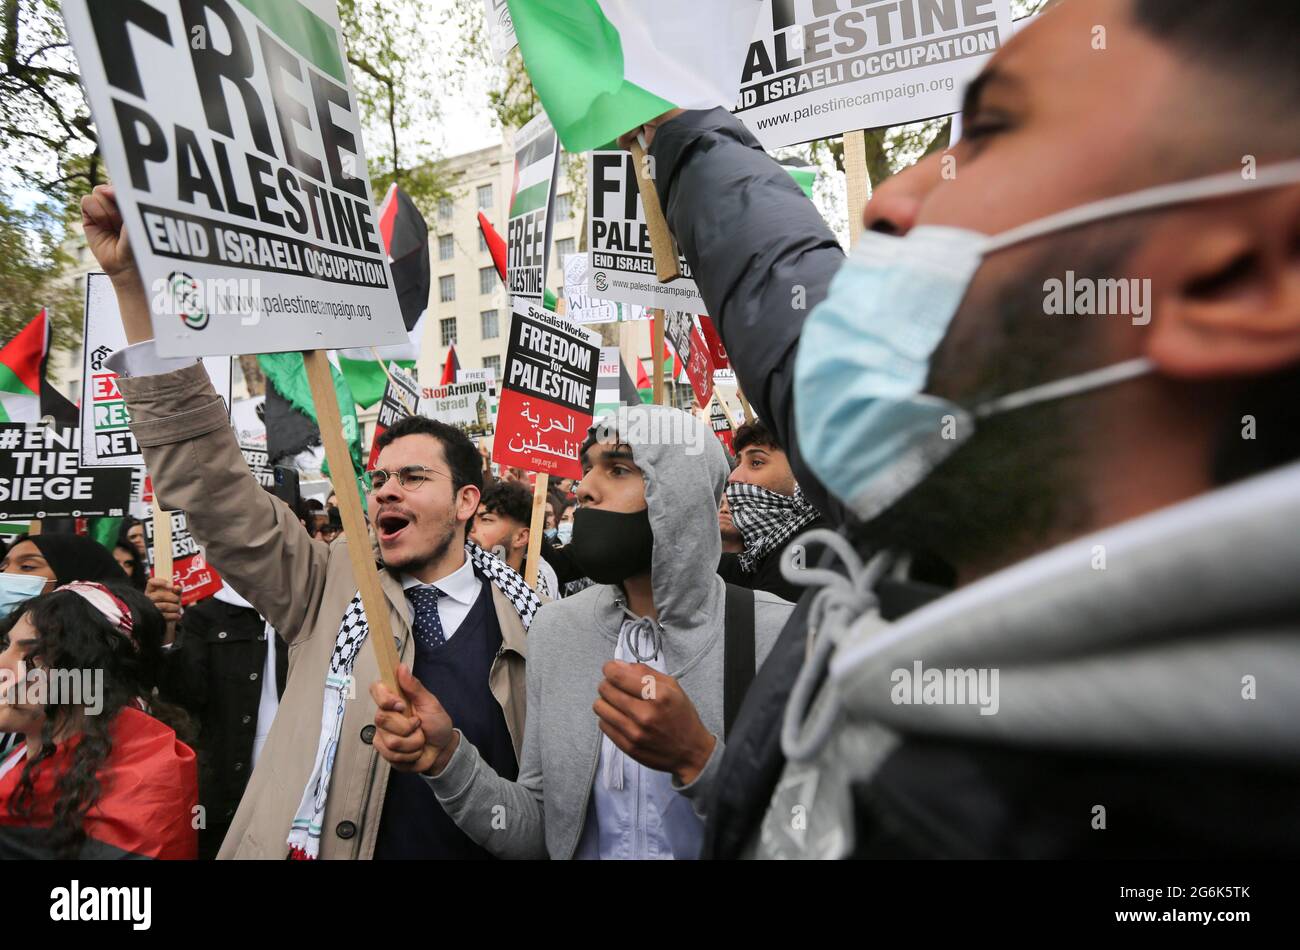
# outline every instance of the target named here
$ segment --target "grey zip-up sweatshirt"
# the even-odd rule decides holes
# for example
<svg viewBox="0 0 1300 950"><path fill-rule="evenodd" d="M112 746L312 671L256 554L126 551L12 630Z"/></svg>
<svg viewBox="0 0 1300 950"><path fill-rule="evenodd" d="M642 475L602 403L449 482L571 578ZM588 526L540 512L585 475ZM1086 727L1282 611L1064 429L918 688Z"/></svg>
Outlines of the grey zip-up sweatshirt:
<svg viewBox="0 0 1300 950"><path fill-rule="evenodd" d="M497 775L464 737L441 775L427 780L442 807L470 837L499 858L571 858L577 848L591 800L601 736L593 709L603 665L613 658L626 604L620 587L599 584L569 598L545 605L534 619L528 635L527 718L518 781L510 782ZM694 782L679 789L700 815L723 753L723 628L725 585L714 570L722 551L716 512L729 470L721 444L695 416L663 407L641 406L625 409L619 419L620 439L629 446L644 478L648 514L655 539L652 567L653 594L663 632L663 649L668 673L677 679L717 742L707 765ZM793 607L770 593L755 592L756 663L763 662Z"/></svg>

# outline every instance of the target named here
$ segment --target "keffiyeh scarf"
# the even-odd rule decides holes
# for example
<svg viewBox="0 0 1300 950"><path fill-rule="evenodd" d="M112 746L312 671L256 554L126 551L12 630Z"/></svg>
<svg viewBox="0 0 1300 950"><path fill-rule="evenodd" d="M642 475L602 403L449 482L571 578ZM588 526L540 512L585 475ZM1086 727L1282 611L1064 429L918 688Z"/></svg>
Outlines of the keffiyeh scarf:
<svg viewBox="0 0 1300 950"><path fill-rule="evenodd" d="M793 496L786 496L752 484L732 483L726 487L726 496L733 523L742 536L745 548L738 558L741 569L746 573L754 573L763 559L771 552L779 549L790 539L818 517L818 512L806 499L797 484Z"/></svg>
<svg viewBox="0 0 1300 950"><path fill-rule="evenodd" d="M355 663L369 632L364 609L358 592L345 610L330 662L325 683L320 736L312 770L293 820L288 840L289 858L293 860L314 860L319 856L320 837L334 763L343 727L346 701L356 694L350 687ZM493 585L510 600L527 630L542 603L520 574L472 541L466 541L465 550L476 570L487 576Z"/></svg>

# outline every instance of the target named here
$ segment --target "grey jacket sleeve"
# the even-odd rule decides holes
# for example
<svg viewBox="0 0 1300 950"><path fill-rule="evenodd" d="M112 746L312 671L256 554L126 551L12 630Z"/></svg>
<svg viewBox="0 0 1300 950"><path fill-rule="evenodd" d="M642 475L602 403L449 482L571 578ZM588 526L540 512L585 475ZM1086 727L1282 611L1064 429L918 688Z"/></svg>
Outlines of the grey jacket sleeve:
<svg viewBox="0 0 1300 950"><path fill-rule="evenodd" d="M842 506L833 502L803 461L794 424L794 360L801 329L810 310L826 296L830 280L844 261L844 253L816 209L781 166L766 154L750 132L723 108L706 111L688 111L658 128L652 143L656 185L669 224L691 268L745 395L788 453L797 480L812 503L833 522L843 522Z"/></svg>
<svg viewBox="0 0 1300 950"><path fill-rule="evenodd" d="M425 779L449 817L475 842L500 859L546 859L548 855L545 838L542 773L539 740L541 692L536 660L534 655L527 664L527 712L521 761L517 782L501 778L483 759L478 751L462 734L457 748L441 774Z"/></svg>

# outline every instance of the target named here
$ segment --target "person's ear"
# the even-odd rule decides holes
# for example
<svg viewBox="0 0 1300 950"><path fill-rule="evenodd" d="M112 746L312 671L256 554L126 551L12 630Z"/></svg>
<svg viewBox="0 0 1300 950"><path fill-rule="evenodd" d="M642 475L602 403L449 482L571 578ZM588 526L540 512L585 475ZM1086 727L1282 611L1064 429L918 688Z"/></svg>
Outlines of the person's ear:
<svg viewBox="0 0 1300 950"><path fill-rule="evenodd" d="M1147 354L1164 374L1185 379L1226 379L1266 375L1300 361L1300 185L1282 189L1274 189L1233 206L1207 207L1200 221L1187 222L1179 232L1174 251L1161 262L1166 276L1156 290Z"/></svg>
<svg viewBox="0 0 1300 950"><path fill-rule="evenodd" d="M526 551L530 541L530 527L524 527L515 532L511 541L513 549Z"/></svg>
<svg viewBox="0 0 1300 950"><path fill-rule="evenodd" d="M478 488L472 485L466 485L461 488L456 496L456 516L458 521L462 523L468 522L478 510L480 499L480 492Z"/></svg>

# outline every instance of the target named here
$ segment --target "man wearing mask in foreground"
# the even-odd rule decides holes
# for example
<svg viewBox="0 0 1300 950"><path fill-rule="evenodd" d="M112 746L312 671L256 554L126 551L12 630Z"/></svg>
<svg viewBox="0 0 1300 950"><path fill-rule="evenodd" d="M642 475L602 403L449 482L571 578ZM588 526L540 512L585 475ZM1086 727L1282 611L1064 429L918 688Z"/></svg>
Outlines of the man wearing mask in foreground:
<svg viewBox="0 0 1300 950"><path fill-rule="evenodd" d="M1300 698L1300 468L1300 167L1296 4L1281 0L1239 6L1203 0L1065 0L1005 44L966 91L961 142L877 187L848 263L812 206L744 128L722 110L665 115L647 127L660 197L745 391L782 446L809 500L850 535L864 558L885 547L938 557L955 571L957 591L920 608L878 583L887 560L865 570L842 540L835 544L851 573L816 596L829 612L805 674L807 596L748 694L709 807L708 854L1021 857L1274 855L1296 849ZM1122 281L1128 305L1085 316L1061 305L1061 288L1073 279ZM964 703L948 689L963 670L976 675ZM803 805L806 828L791 827L791 803ZM805 290L811 311L794 309L796 286Z"/></svg>
<svg viewBox="0 0 1300 950"><path fill-rule="evenodd" d="M429 785L428 808L442 808L474 841L499 858L697 858L703 833L702 805L721 759L729 716L792 608L772 595L729 587L705 566L717 562L721 544L714 517L729 469L720 445L706 426L690 414L654 405L627 408L592 428L583 449L583 476L571 550L596 585L540 609L529 632L528 717L517 783L493 771L431 694L399 669L399 683L413 703L413 714L379 682L370 689L379 708L375 746L395 769L421 773Z"/></svg>

